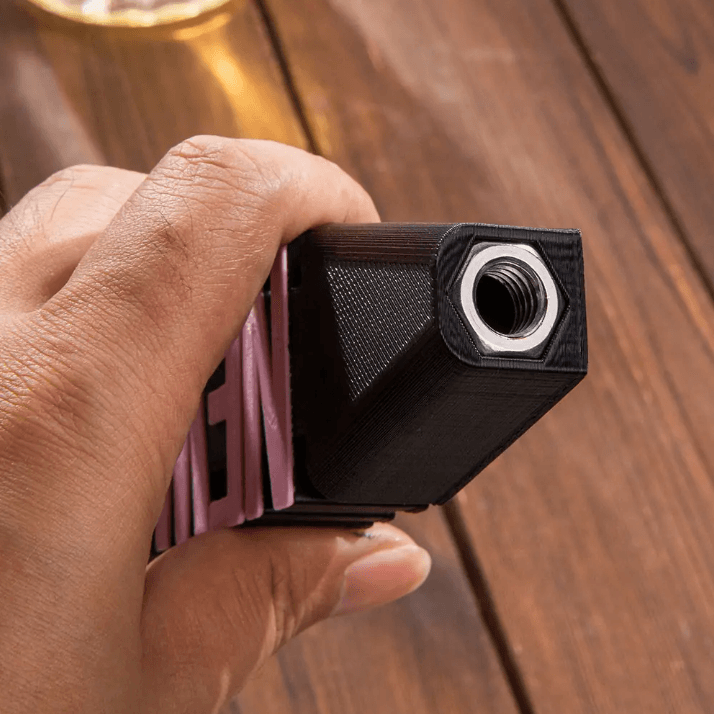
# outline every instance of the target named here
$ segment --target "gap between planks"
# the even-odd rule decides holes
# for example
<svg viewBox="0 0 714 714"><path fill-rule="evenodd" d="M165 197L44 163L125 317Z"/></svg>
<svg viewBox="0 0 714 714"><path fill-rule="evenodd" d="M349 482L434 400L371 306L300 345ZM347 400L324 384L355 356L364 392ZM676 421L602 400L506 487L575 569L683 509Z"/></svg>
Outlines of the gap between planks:
<svg viewBox="0 0 714 714"><path fill-rule="evenodd" d="M317 155L322 155L317 143L314 133L311 129L292 74L290 70L286 54L274 20L264 0L253 0L265 26L274 54L277 59L286 89L294 110L307 141L310 152Z"/></svg>
<svg viewBox="0 0 714 714"><path fill-rule="evenodd" d="M518 667L515 656L498 613L492 593L456 497L443 506L442 510L462 565L469 582L483 621L495 648L505 676L508 682L518 708L521 714L535 714L535 710L525 684L524 679Z"/></svg>
<svg viewBox="0 0 714 714"><path fill-rule="evenodd" d="M443 506L443 513L449 531L458 553L461 564L468 581L478 609L487 631L496 651L502 670L512 693L520 714L535 714L535 710L527 691L523 677L516 663L515 657L496 609L492 594L478 556L469 536L460 508L455 499ZM311 152L318 155L322 155L315 136L311 128L284 50L283 44L271 13L264 0L253 0L262 18L279 64L287 90Z"/></svg>
<svg viewBox="0 0 714 714"><path fill-rule="evenodd" d="M585 65L606 105L611 111L619 128L625 137L653 192L660 204L674 234L682 245L686 255L694 270L700 278L709 297L714 303L714 283L689 238L687 231L656 172L643 145L637 138L635 130L623 106L594 57L593 51L568 8L565 0L552 0L553 5L573 43L582 57Z"/></svg>

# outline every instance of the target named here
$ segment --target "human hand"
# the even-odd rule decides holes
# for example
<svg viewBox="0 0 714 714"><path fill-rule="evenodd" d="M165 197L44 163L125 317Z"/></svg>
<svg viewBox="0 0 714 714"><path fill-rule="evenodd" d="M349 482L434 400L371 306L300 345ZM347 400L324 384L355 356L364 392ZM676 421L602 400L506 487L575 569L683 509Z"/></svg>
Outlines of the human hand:
<svg viewBox="0 0 714 714"><path fill-rule="evenodd" d="M173 148L148 176L118 169L84 166L62 171L31 192L0 223L0 691L5 712L215 712L277 648L307 626L332 614L353 612L400 597L418 586L428 574L429 556L398 529L380 524L364 534L318 529L247 529L206 533L168 551L146 567L152 536L176 460L207 380L244 321L269 272L278 247L310 227L329 222L380 220L368 195L332 163L275 143L198 137Z"/></svg>

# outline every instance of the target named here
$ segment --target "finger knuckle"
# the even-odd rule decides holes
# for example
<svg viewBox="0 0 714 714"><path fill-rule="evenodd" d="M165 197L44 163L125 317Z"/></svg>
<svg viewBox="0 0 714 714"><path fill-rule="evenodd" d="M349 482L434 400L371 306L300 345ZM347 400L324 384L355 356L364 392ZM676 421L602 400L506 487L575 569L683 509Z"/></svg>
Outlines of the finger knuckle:
<svg viewBox="0 0 714 714"><path fill-rule="evenodd" d="M93 176L98 173L116 171L110 167L106 167L88 164L77 164L62 169L56 172L51 175L36 188L39 189L45 189L58 186L72 186L75 182L88 176Z"/></svg>
<svg viewBox="0 0 714 714"><path fill-rule="evenodd" d="M183 181L189 181L192 185L210 189L219 194L225 192L230 198L231 206L239 200L242 208L246 203L258 206L270 203L273 197L282 191L285 183L285 177L282 171L267 157L249 143L238 139L228 139L212 136L197 136L186 140L170 150L166 158L166 168Z"/></svg>
<svg viewBox="0 0 714 714"><path fill-rule="evenodd" d="M61 195L71 189L84 167L80 166L72 166L53 173L41 183L26 194L20 202L8 213L5 222L11 231L2 231L2 242L5 253L9 252L12 246L19 246L26 252L31 251L33 247L32 235L42 233L44 216L49 207L48 203L53 200L56 195Z"/></svg>
<svg viewBox="0 0 714 714"><path fill-rule="evenodd" d="M75 165L68 167L66 167L52 174L39 185L38 188L48 188L60 184L70 184L75 181L78 175L82 173L82 171L86 169L86 165Z"/></svg>
<svg viewBox="0 0 714 714"><path fill-rule="evenodd" d="M80 164L64 168L54 173L26 194L22 199L8 214L4 222L10 231L0 231L0 240L7 251L12 244L18 244L26 250L31 250L36 236L44 236L48 223L54 215L59 204L66 199L75 199L80 195L86 200L88 192L96 191L97 178L110 179L127 172L116 168L84 164Z"/></svg>
<svg viewBox="0 0 714 714"><path fill-rule="evenodd" d="M149 321L152 327L160 332L166 317L191 302L194 286L193 278L198 262L205 259L201 244L201 231L205 231L205 225L194 204L175 190L171 193L151 185L144 185L137 192L144 199L138 209L132 207L124 212L123 219L113 237L120 244L131 245L131 253L125 253L122 260L116 260L112 268L92 277L93 290L102 294L108 305L121 304L135 309L140 317Z"/></svg>

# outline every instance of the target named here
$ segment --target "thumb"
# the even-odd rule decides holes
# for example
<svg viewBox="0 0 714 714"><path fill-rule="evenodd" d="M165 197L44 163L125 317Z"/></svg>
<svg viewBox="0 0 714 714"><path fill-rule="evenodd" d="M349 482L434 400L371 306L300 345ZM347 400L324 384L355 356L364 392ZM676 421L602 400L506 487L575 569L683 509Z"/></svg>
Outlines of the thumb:
<svg viewBox="0 0 714 714"><path fill-rule="evenodd" d="M427 577L430 567L430 556L399 529L379 523L364 533L321 529L251 529L226 530L200 535L158 557L147 570L142 627L146 704L151 712L214 712L239 691L252 672L286 642L307 627L329 616L356 612L397 599L417 588Z"/></svg>

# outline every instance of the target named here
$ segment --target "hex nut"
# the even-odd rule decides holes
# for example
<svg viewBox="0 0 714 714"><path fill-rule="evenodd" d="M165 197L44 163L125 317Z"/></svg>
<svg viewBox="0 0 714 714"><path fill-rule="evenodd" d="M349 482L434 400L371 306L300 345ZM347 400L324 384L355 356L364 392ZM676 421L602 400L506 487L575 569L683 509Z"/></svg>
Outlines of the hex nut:
<svg viewBox="0 0 714 714"><path fill-rule="evenodd" d="M512 356L536 358L541 356L557 326L565 301L549 267L535 248L526 244L482 242L472 248L452 289L452 298L479 350L485 356ZM489 318L501 309L514 316L513 328L500 331L494 328L494 320ZM503 305L495 305L481 297L487 291L476 288L485 286L484 278L499 286L498 295Z"/></svg>

